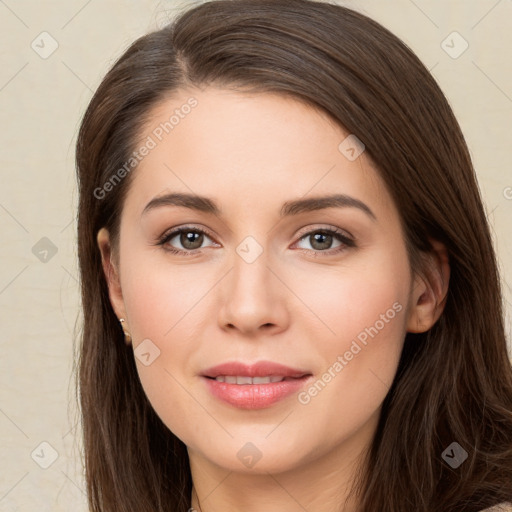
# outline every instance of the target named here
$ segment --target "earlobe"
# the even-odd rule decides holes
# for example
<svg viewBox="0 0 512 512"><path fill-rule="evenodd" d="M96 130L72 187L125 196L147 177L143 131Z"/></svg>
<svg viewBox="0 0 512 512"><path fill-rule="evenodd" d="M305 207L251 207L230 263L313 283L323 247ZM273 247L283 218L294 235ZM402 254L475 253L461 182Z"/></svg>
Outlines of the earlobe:
<svg viewBox="0 0 512 512"><path fill-rule="evenodd" d="M102 266L109 292L109 298L113 309L118 318L126 318L126 314L122 294L119 277L119 273L115 263L109 233L106 228L102 228L98 231L97 238L98 246L101 254Z"/></svg>
<svg viewBox="0 0 512 512"><path fill-rule="evenodd" d="M428 256L427 266L424 277L417 275L415 280L413 289L411 293L411 305L407 325L407 332L415 333L426 332L437 322L443 311L446 303L450 274L450 267L448 254L445 246L440 241L430 239L433 250Z"/></svg>

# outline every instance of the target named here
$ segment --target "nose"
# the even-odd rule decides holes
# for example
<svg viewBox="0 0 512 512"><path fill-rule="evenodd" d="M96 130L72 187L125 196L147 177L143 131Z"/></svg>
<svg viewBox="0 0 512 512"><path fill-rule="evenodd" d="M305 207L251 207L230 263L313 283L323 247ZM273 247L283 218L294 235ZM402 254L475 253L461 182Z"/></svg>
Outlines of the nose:
<svg viewBox="0 0 512 512"><path fill-rule="evenodd" d="M290 292L282 282L287 280L281 273L280 266L268 256L268 252L264 250L255 261L250 262L235 252L232 263L232 268L220 284L218 319L219 325L222 329L236 331L247 336L254 336L263 331L267 334L275 334L287 328L289 320L287 306L289 299Z"/></svg>

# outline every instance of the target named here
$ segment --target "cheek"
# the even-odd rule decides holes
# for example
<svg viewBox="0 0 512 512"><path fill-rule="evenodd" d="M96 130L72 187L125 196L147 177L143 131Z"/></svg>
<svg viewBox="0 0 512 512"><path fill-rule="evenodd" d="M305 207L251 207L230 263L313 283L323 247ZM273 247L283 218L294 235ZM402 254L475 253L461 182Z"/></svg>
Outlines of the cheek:
<svg viewBox="0 0 512 512"><path fill-rule="evenodd" d="M190 389L191 362L198 351L204 327L205 318L209 318L204 309L207 300L205 296L213 285L204 271L202 278L197 266L164 266L143 264L135 259L124 268L123 297L132 332L134 355L140 381L144 391L154 410L168 428L184 442L188 444L194 444L196 425L204 425L204 428L214 429L218 427L214 422L209 423L210 416L204 414L204 410ZM147 366L143 354L150 352L149 363Z"/></svg>
<svg viewBox="0 0 512 512"><path fill-rule="evenodd" d="M176 333L183 331L183 325L197 325L198 319L198 314L201 310L201 301L212 287L215 282L211 273L205 266L191 264L185 265L170 265L161 258L146 258L142 255L139 259L135 257L123 270L121 285L123 292L123 298L132 330L132 335L136 341L145 338L149 338L165 342L178 339Z"/></svg>
<svg viewBox="0 0 512 512"><path fill-rule="evenodd" d="M309 329L308 338L319 340L316 349L326 364L318 377L298 398L310 418L314 419L315 427L334 439L341 432L357 431L381 405L394 379L404 341L409 283L409 266L406 254L396 252L392 254L382 253L373 255L371 263L362 259L356 264L315 275L315 286L311 287L313 279L307 279L299 292L322 322L313 321L316 329Z"/></svg>
<svg viewBox="0 0 512 512"><path fill-rule="evenodd" d="M308 267L296 267L288 276L289 282L293 282L293 290L309 310L304 319L297 318L299 322L305 322L305 328L309 325L316 328L316 334L312 339L320 337L323 341L321 346L331 353L331 349L338 351L349 347L351 340L359 338L362 342L375 325L382 339L394 340L397 333L402 333L404 325L403 314L397 314L405 311L408 299L410 282L408 258L405 251L397 250L393 252L385 250L356 254L337 267L320 267L313 271Z"/></svg>
<svg viewBox="0 0 512 512"><path fill-rule="evenodd" d="M132 336L137 368L142 386L155 411L173 432L185 437L196 414L198 423L204 422L203 411L187 391L189 384L188 380L195 371L193 365L205 336L205 325L217 321L212 308L215 304L213 297L216 283L220 277L213 267L202 263L170 264L166 258L152 257L146 253L132 251L122 263L121 284L125 306ZM145 346L149 347L151 364L145 366L143 357L137 357Z"/></svg>

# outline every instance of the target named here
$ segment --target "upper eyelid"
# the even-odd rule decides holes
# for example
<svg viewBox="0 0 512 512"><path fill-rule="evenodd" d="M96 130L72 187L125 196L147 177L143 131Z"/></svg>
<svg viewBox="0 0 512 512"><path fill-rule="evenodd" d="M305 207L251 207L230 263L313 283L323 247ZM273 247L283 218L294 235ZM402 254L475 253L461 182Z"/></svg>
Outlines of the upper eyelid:
<svg viewBox="0 0 512 512"><path fill-rule="evenodd" d="M178 234L184 231L195 231L200 232L207 235L212 239L216 238L210 233L210 231L205 228L201 228L192 226L185 225L180 227L172 228L168 230L159 238L162 240L173 238Z"/></svg>
<svg viewBox="0 0 512 512"><path fill-rule="evenodd" d="M323 226L324 227L311 227L303 228L306 230L304 231L301 230L297 236L300 239L304 238L304 236L308 235L314 232L323 231L333 232L333 233L347 238L354 239L354 236L349 232L347 230L330 225L327 225L327 227Z"/></svg>

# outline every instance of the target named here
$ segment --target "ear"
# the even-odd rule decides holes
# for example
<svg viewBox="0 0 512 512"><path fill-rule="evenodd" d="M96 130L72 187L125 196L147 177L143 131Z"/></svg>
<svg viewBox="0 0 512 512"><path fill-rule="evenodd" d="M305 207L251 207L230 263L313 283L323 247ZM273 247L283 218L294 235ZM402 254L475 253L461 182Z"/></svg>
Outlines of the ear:
<svg viewBox="0 0 512 512"><path fill-rule="evenodd" d="M415 278L412 291L411 302L407 324L407 332L418 333L428 331L437 321L443 312L446 302L450 273L450 268L449 259L446 248L442 243L436 240L430 239L433 248L432 252L428 254L428 263L425 277L418 275Z"/></svg>
<svg viewBox="0 0 512 512"><path fill-rule="evenodd" d="M118 319L126 319L126 314L119 277L119 270L117 267L115 261L119 259L114 257L113 251L108 230L105 228L101 228L97 235L97 241L101 256L103 269L109 292L109 298L113 309ZM126 323L122 326L123 330L127 329Z"/></svg>

